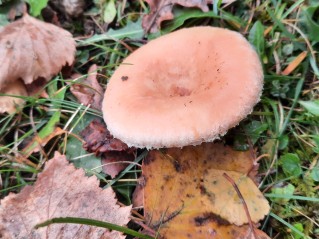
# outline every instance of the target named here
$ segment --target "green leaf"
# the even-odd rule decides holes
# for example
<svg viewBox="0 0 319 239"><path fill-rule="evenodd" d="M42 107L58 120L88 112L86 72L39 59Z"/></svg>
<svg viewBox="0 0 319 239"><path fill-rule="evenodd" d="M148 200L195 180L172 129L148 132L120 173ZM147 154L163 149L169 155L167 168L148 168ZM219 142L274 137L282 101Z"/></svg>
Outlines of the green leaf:
<svg viewBox="0 0 319 239"><path fill-rule="evenodd" d="M307 111L316 116L319 116L319 100L314 100L312 101L299 101L299 102Z"/></svg>
<svg viewBox="0 0 319 239"><path fill-rule="evenodd" d="M116 15L117 11L116 13L116 7L114 1L115 0L110 0L106 1L106 2L103 7L103 19L105 23L111 23L114 19Z"/></svg>
<svg viewBox="0 0 319 239"><path fill-rule="evenodd" d="M221 18L212 11L204 12L201 11L201 10L193 8L189 8L185 9L186 8L180 8L176 7L173 12L174 16L173 20L163 24L163 29L160 33L164 34L168 33L174 30L183 25L184 25L185 21L190 20L188 19L207 18Z"/></svg>
<svg viewBox="0 0 319 239"><path fill-rule="evenodd" d="M303 8L302 17L301 16L302 22L305 26L307 30L307 34L309 38L310 41L314 41L319 42L319 33L318 35L319 29L319 21L316 21L314 20L315 14L319 9L319 4L317 4L317 5L305 7Z"/></svg>
<svg viewBox="0 0 319 239"><path fill-rule="evenodd" d="M260 137L262 133L268 129L268 124L260 122L261 121L252 121L252 122L248 124L244 127L247 134L251 139L252 143L255 144Z"/></svg>
<svg viewBox="0 0 319 239"><path fill-rule="evenodd" d="M141 25L141 19L137 20L139 21L133 22L128 22L126 26L122 28L117 30L111 29L107 32L103 34L98 34L91 37L83 41L79 41L78 46L83 46L96 43L102 41L109 40L116 41L121 39L128 38L133 40L137 40L142 39L144 35L144 31Z"/></svg>
<svg viewBox="0 0 319 239"><path fill-rule="evenodd" d="M256 21L249 33L248 39L251 44L253 44L260 58L263 58L265 45L264 31L264 27L262 23L260 21Z"/></svg>
<svg viewBox="0 0 319 239"><path fill-rule="evenodd" d="M316 146L311 149L316 153L319 153L319 135L311 135L308 137L310 137L315 145Z"/></svg>
<svg viewBox="0 0 319 239"><path fill-rule="evenodd" d="M98 173L102 171L101 163L101 159L96 157L95 155L90 154L85 150L83 149L82 142L77 138L71 135L68 138L66 145L66 154L67 158L73 162L76 167L86 169L88 174L91 175L91 170L93 169L95 170L93 171ZM74 128L73 132L72 133L77 135L81 131L94 119L98 117L96 117L88 114L85 114L81 119L77 118L74 120L78 120L78 122Z"/></svg>
<svg viewBox="0 0 319 239"><path fill-rule="evenodd" d="M7 15L6 14L2 14L0 11L0 27L4 26L8 24L9 24L9 22L7 18Z"/></svg>
<svg viewBox="0 0 319 239"><path fill-rule="evenodd" d="M291 184L287 184L287 185L280 187L273 187L271 190L271 195L276 195L276 197L270 197L270 200L279 204L283 205L287 203L290 199L291 196L293 196L295 189L295 187Z"/></svg>
<svg viewBox="0 0 319 239"><path fill-rule="evenodd" d="M302 224L300 223L296 223L292 225L295 227L293 228L295 228L300 232L304 232L304 229ZM292 231L293 238L296 239L300 239L304 237L295 231Z"/></svg>
<svg viewBox="0 0 319 239"><path fill-rule="evenodd" d="M300 175L302 172L301 166L300 164L300 160L298 156L298 155L292 153L288 153L280 157L279 162L281 163L284 173L288 176L292 176L296 177Z"/></svg>
<svg viewBox="0 0 319 239"><path fill-rule="evenodd" d="M317 164L311 171L311 177L314 181L319 182L319 164Z"/></svg>
<svg viewBox="0 0 319 239"><path fill-rule="evenodd" d="M281 150L285 149L288 145L289 143L289 137L287 135L283 135L278 138L279 142L278 149Z"/></svg>
<svg viewBox="0 0 319 239"><path fill-rule="evenodd" d="M292 231L301 236L302 236L302 238L306 239L310 239L310 237L306 236L303 232L299 231L299 230L289 223L287 222L283 219L275 214L271 212L270 211L269 215L277 220L288 227Z"/></svg>
<svg viewBox="0 0 319 239"><path fill-rule="evenodd" d="M27 0L28 4L29 2L30 8L30 14L35 17L39 16L41 13L42 9L46 7L48 2L48 0Z"/></svg>
<svg viewBox="0 0 319 239"><path fill-rule="evenodd" d="M260 122L261 121L253 121L248 124L244 126L244 134L236 134L234 140L234 147L235 149L240 151L244 151L249 149L249 145L247 142L247 137L249 138L252 144L255 144L260 137L261 137L262 133L268 129L268 124Z"/></svg>

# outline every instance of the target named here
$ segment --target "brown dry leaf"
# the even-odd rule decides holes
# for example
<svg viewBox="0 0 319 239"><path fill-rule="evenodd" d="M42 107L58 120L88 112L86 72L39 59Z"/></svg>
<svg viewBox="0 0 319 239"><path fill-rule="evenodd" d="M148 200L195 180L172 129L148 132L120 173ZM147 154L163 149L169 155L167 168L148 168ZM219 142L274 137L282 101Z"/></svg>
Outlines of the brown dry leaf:
<svg viewBox="0 0 319 239"><path fill-rule="evenodd" d="M142 182L143 181L142 178L139 178L138 180L138 184L137 184L132 196L132 203L134 208L139 207L143 207L144 199L144 188Z"/></svg>
<svg viewBox="0 0 319 239"><path fill-rule="evenodd" d="M150 9L150 13L143 17L142 25L146 33L150 32L153 33L158 31L161 27L161 23L166 20L172 20L174 17L172 10L174 5L178 5L186 7L195 7L199 8L204 12L209 11L208 5L214 1L212 0L145 0L149 5ZM237 0L222 0L222 3L227 4L231 4Z"/></svg>
<svg viewBox="0 0 319 239"><path fill-rule="evenodd" d="M103 172L109 175L113 178L116 176L123 170L128 166L129 162L133 162L135 158L133 154L125 152L126 151L109 151L111 152L104 153L102 156L102 168Z"/></svg>
<svg viewBox="0 0 319 239"><path fill-rule="evenodd" d="M145 216L152 228L158 229L164 238L195 238L236 239L245 238L252 235L251 228L246 224L242 226L231 225L230 221L240 224L248 222L246 214L235 190L222 174L225 172L235 181L248 205L250 215L255 223L264 217L269 211L269 206L267 201L259 191L251 178L245 176L253 166L253 159L251 159L250 152L241 152L233 150L220 144L207 143L196 147L191 146L180 149L169 149L165 151L151 151L148 157L144 160L143 175L146 183L144 194L144 204ZM269 238L257 229L253 229L262 235L258 238Z"/></svg>
<svg viewBox="0 0 319 239"><path fill-rule="evenodd" d="M15 238L51 239L62 238L88 238L93 239L97 238L114 239L126 238L120 232L114 231L110 232L107 229L83 225L71 224L55 224L35 230L34 227L37 224L54 217L77 217L88 218L105 221L123 226L128 223L130 214L131 206L121 207L117 204L115 194L111 188L103 190L99 186L99 180L94 176L87 178L83 169L77 169L71 164L69 164L65 157L56 152L54 158L47 162L43 172L39 174L38 178L34 186L27 186L18 194L11 194L1 201L0 216L0 234L4 239Z"/></svg>
<svg viewBox="0 0 319 239"><path fill-rule="evenodd" d="M176 4L186 7L196 7L201 9L202 11L207 12L209 9L207 5L210 1L208 0L153 0L145 0L149 5L150 9L150 13L149 14L144 16L142 21L142 25L146 33L149 32L153 33L158 31L158 29L160 29L161 22L165 20L170 20L174 18L174 16L172 12L173 6Z"/></svg>
<svg viewBox="0 0 319 239"><path fill-rule="evenodd" d="M44 147L51 139L55 138L55 137L65 133L66 132L62 129L58 127L54 127L54 128L50 134L42 138L37 135L35 135L32 139L21 151L22 155L26 158L28 158L31 154L35 152L39 152L43 146Z"/></svg>
<svg viewBox="0 0 319 239"><path fill-rule="evenodd" d="M68 17L76 18L83 14L83 12L85 9L86 1L84 0L51 0L50 3L54 8L54 9L58 9L61 13Z"/></svg>
<svg viewBox="0 0 319 239"><path fill-rule="evenodd" d="M13 97L7 96L0 96L0 113L8 112L9 113L14 113L16 110L16 106L22 106L20 105L24 103L24 100L20 98ZM22 96L26 96L28 95L25 87L23 83L19 80L14 82L13 82L6 87L0 91L0 94L4 94Z"/></svg>
<svg viewBox="0 0 319 239"><path fill-rule="evenodd" d="M125 151L129 150L129 147L123 142L118 139L115 139L110 133L105 124L100 121L96 120L93 120L84 130L80 132L80 134L83 138L85 142L83 146L85 150L90 151L88 152L93 152L97 155L110 151Z"/></svg>
<svg viewBox="0 0 319 239"><path fill-rule="evenodd" d="M95 120L93 120L80 134L83 138L85 142L82 147L89 152L93 152L97 155L102 155L102 163L103 165L102 170L113 178L120 172L128 166L127 162L133 161L135 158L134 154L136 149L130 148L123 142L118 139L115 139L110 133L106 127L105 123ZM122 164L121 161L126 161Z"/></svg>
<svg viewBox="0 0 319 239"><path fill-rule="evenodd" d="M58 73L61 69L63 65L67 64L71 65L74 61L75 47L75 42L70 33L56 26L38 20L26 14L25 13L24 17L0 29L0 90L8 84L19 79L23 80L25 84L29 84L40 77L50 80L52 76Z"/></svg>
<svg viewBox="0 0 319 239"><path fill-rule="evenodd" d="M85 104L83 105L87 105L91 104L91 107L98 110L101 110L102 101L104 92L102 87L100 85L97 80L97 65L93 64L89 69L88 72L88 76L87 78L72 85L70 89L73 95L77 98L79 102Z"/></svg>

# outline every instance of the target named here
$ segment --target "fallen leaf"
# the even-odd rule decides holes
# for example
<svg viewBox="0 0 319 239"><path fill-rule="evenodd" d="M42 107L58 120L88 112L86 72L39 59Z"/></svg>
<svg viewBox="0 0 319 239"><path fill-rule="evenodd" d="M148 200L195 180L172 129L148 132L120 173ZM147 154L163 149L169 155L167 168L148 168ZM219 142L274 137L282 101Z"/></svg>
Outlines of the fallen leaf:
<svg viewBox="0 0 319 239"><path fill-rule="evenodd" d="M138 180L138 184L137 184L132 196L132 203L134 208L139 207L143 207L144 201L144 188L142 182L143 181L140 177Z"/></svg>
<svg viewBox="0 0 319 239"><path fill-rule="evenodd" d="M71 86L70 89L73 95L77 98L79 102L85 104L83 105L87 105L91 104L91 107L98 110L101 110L101 106L104 92L103 89L100 85L97 80L97 65L94 64L89 68L88 73L88 77L82 81L78 81Z"/></svg>
<svg viewBox="0 0 319 239"><path fill-rule="evenodd" d="M18 194L12 193L1 201L0 216L0 232L1 238L31 238L36 239L45 238L49 239L64 238L110 238L115 239L126 238L120 232L114 231L108 231L107 229L83 225L71 224L55 224L35 230L34 226L49 219L57 217L79 217L100 220L123 226L129 222L131 206L122 207L118 205L113 190L109 188L103 190L99 186L99 180L94 176L89 178L85 176L85 172L81 169L77 169L71 164L69 164L65 157L56 152L54 158L47 162L43 172L38 175L38 179L33 186L27 186Z"/></svg>
<svg viewBox="0 0 319 239"><path fill-rule="evenodd" d="M118 139L115 139L110 133L105 124L97 120L93 120L84 130L80 132L80 134L83 138L85 142L83 146L88 152L93 152L97 155L110 151L124 151L129 150L129 147L123 142Z"/></svg>
<svg viewBox="0 0 319 239"><path fill-rule="evenodd" d="M14 113L16 110L16 106L21 106L24 102L25 101L21 98L6 96L0 96L0 113L8 112L9 113ZM4 94L22 96L27 96L28 94L23 83L19 80L11 83L1 90L0 89L0 94Z"/></svg>
<svg viewBox="0 0 319 239"><path fill-rule="evenodd" d="M142 21L142 25L146 33L149 32L153 33L158 31L162 22L163 21L168 20L172 20L174 17L172 10L175 4L177 4L186 7L195 7L199 8L204 12L210 11L207 5L207 4L212 1L206 0L145 0L149 5L150 9L150 13L144 16Z"/></svg>
<svg viewBox="0 0 319 239"><path fill-rule="evenodd" d="M135 157L132 153L128 153L125 151L119 151L121 152L115 151L109 151L111 152L104 153L102 156L102 168L103 172L109 175L113 178L116 176L123 170L128 166L129 162L130 162L134 161Z"/></svg>
<svg viewBox="0 0 319 239"><path fill-rule="evenodd" d="M102 170L113 178L120 172L127 167L128 163L135 159L135 148L130 148L123 142L118 139L114 138L107 129L105 124L97 120L93 120L80 134L83 138L85 142L82 147L89 152L93 152L97 155L102 155Z"/></svg>
<svg viewBox="0 0 319 239"><path fill-rule="evenodd" d="M144 208L146 220L154 230L159 229L160 234L165 238L203 238L228 239L253 238L251 228L247 225L248 221L243 205L230 182L222 174L226 172L233 180L239 188L248 207L250 216L255 224L269 212L269 206L267 201L250 178L246 176L254 166L249 151L245 152L235 151L221 144L207 143L196 147L191 146L180 149L175 148L162 151L152 150L144 161L143 168L143 174L146 184L144 190ZM263 233L254 227L255 234L259 234L259 238L269 238ZM230 224L235 223L240 226Z"/></svg>
<svg viewBox="0 0 319 239"><path fill-rule="evenodd" d="M74 61L75 47L75 42L70 33L62 29L51 24L45 23L25 14L24 17L0 29L0 90L10 83L19 79L23 80L25 84L29 84L38 78L41 77L48 80L60 71L63 65L67 64L71 65Z"/></svg>
<svg viewBox="0 0 319 239"><path fill-rule="evenodd" d="M209 12L208 4L214 3L214 0L143 0L148 3L150 8L150 13L144 16L142 22L142 27L144 28L145 34L149 32L154 33L158 31L161 27L161 23L166 20L170 20L174 19L173 8L176 4L184 7L191 8L195 7L200 9L204 12ZM219 0L225 7L231 4L237 0Z"/></svg>
<svg viewBox="0 0 319 239"><path fill-rule="evenodd" d="M291 62L290 63L284 70L282 73L282 75L288 75L297 68L306 57L308 53L307 51L304 51L302 52Z"/></svg>
<svg viewBox="0 0 319 239"><path fill-rule="evenodd" d="M39 152L41 149L43 147L52 139L55 137L65 133L65 131L58 127L53 127L50 132L48 128L48 130L46 135L43 135L39 133L33 137L31 141L25 146L21 152L24 157L28 158L31 154L35 152Z"/></svg>
<svg viewBox="0 0 319 239"><path fill-rule="evenodd" d="M83 14L84 8L85 10L85 4L86 6L85 0L64 0L62 1L57 1L58 4L61 4L61 9L63 9L63 13L64 12L68 15L72 17L78 17Z"/></svg>

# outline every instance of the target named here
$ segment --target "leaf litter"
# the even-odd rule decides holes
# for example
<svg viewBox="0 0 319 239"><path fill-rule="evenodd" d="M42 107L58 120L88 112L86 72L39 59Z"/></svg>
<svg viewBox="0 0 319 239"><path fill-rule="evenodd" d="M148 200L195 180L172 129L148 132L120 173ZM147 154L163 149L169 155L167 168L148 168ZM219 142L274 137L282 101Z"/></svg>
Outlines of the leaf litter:
<svg viewBox="0 0 319 239"><path fill-rule="evenodd" d="M110 187L103 190L99 185L99 180L94 176L86 177L83 169L76 169L73 165L68 163L65 156L56 152L54 157L46 163L45 167L42 173L38 174L38 178L34 185L24 187L19 194L12 193L1 201L0 216L0 232L1 238L46 238L50 239L61 238L105 238L120 239L126 237L119 232L85 225L71 224L56 224L35 230L34 226L49 219L60 217L80 217L104 221L118 225L125 226L129 221L131 206L118 206L114 191Z"/></svg>
<svg viewBox="0 0 319 239"><path fill-rule="evenodd" d="M127 166L127 163L132 162L135 158L135 148L129 148L125 143L120 140L113 137L110 133L105 124L98 120L93 120L80 134L83 138L85 142L82 147L89 152L92 152L96 155L101 155L102 159L102 170L113 178Z"/></svg>
<svg viewBox="0 0 319 239"><path fill-rule="evenodd" d="M161 29L161 24L163 21L170 20L174 19L173 8L176 4L188 8L199 8L204 12L208 12L209 10L208 4L211 4L215 1L211 0L143 0L148 3L150 10L149 14L144 16L142 22L142 26L145 32L155 33ZM230 4L237 0L222 0L221 3Z"/></svg>
<svg viewBox="0 0 319 239"><path fill-rule="evenodd" d="M25 95L26 90L29 94L34 91L26 86L31 84L39 79L44 79L44 83L49 80L61 70L62 66L67 65L71 66L73 64L75 52L75 42L72 36L69 32L54 25L40 21L32 17L25 13L23 17L15 22L11 23L0 29L0 93L7 94L14 92L18 95ZM1 97L1 100L9 99L5 103L1 103L1 112L13 112L14 104L20 103L21 101ZM25 86L22 86L19 82L15 87L13 83L21 80Z"/></svg>
<svg viewBox="0 0 319 239"><path fill-rule="evenodd" d="M27 96L28 94L24 85L20 80L17 80L8 85L2 90L0 91L0 95L2 91L5 95L6 93L8 96L0 96L0 113L2 113L6 112L11 113L15 112L16 108L16 106L18 106L24 103L24 99L10 96L9 95Z"/></svg>
<svg viewBox="0 0 319 239"><path fill-rule="evenodd" d="M88 71L88 75L85 79L79 80L75 83L71 85L70 89L73 95L77 98L78 102L85 104L83 105L87 105L91 104L91 107L98 110L101 110L102 101L104 92L103 88L102 88L98 82L97 77L97 64L96 66L95 64L90 67ZM79 78L78 76L75 78Z"/></svg>
<svg viewBox="0 0 319 239"><path fill-rule="evenodd" d="M253 238L254 234L261 238L268 238L263 232L247 225L248 219L243 205L236 191L222 174L227 173L236 183L248 207L249 213L256 228L258 222L268 213L270 208L268 203L254 182L255 176L247 176L254 166L254 161L251 157L250 152L239 152L221 144L207 143L196 147L191 146L180 149L175 148L160 151L154 150L150 152L143 165L143 176L145 181L144 194L144 202L145 218L150 227L158 231L165 238L205 238L226 239Z"/></svg>

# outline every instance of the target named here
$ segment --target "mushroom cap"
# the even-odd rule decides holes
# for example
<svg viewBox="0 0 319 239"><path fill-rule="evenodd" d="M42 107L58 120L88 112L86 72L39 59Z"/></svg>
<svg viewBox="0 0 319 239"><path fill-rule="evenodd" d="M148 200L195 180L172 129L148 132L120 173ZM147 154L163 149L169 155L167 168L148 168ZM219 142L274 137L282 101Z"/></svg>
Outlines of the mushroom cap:
<svg viewBox="0 0 319 239"><path fill-rule="evenodd" d="M126 58L113 74L107 86L102 107L104 118L108 128L113 135L130 146L151 148L172 147L182 147L188 145L197 145L203 142L209 142L225 134L228 129L235 126L252 111L253 106L260 100L263 84L263 73L261 63L254 49L242 35L236 32L221 28L209 27L194 27L176 31L153 40L141 47Z"/></svg>

